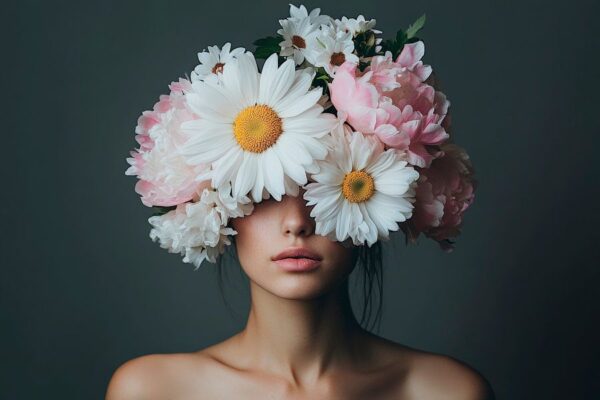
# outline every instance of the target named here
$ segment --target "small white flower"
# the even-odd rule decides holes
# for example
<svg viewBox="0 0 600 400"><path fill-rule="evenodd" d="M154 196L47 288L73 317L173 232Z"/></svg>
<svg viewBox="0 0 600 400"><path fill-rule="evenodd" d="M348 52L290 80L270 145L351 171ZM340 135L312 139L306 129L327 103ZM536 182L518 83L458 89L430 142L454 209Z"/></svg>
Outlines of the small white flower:
<svg viewBox="0 0 600 400"><path fill-rule="evenodd" d="M359 33L364 32L372 30L376 33L382 33L373 29L375 26L377 20L373 19L366 21L363 15L359 15L356 19L344 17L340 20L339 19L335 19L334 23L338 31L350 32L353 38Z"/></svg>
<svg viewBox="0 0 600 400"><path fill-rule="evenodd" d="M389 239L389 232L399 230L398 222L405 221L412 216L415 193L415 183L419 176L418 172L404 160L402 154L394 149L385 150L378 138L372 135L366 136L359 132L353 132L346 123L340 125L331 133L336 145L325 160L319 162L320 172L311 176L313 181L305 186L304 198L309 206L315 205L310 214L316 221L316 233L343 243L349 236L356 246L366 243L370 246L380 239Z"/></svg>
<svg viewBox="0 0 600 400"><path fill-rule="evenodd" d="M352 36L350 32L337 31L333 26L322 26L321 32L316 38L317 45L313 47L314 66L323 67L329 75L333 77L338 67L347 61L358 63L360 59L354 53L354 44L352 40Z"/></svg>
<svg viewBox="0 0 600 400"><path fill-rule="evenodd" d="M192 82L203 80L217 80L222 72L224 65L233 60L245 52L245 48L239 47L230 52L231 43L227 42L220 50L218 46L209 46L207 51L198 53L198 57L200 64L196 66L190 77Z"/></svg>
<svg viewBox="0 0 600 400"><path fill-rule="evenodd" d="M383 32L380 30L374 29L377 20L373 19L366 21L363 15L359 15L356 19L344 17L340 20L336 18L333 23L337 30L343 32L350 32L353 38L358 34L364 32L371 30L374 34L379 35ZM376 37L375 42L375 52L379 53L383 47L379 44L382 42L382 37ZM362 59L362 61L368 62L370 60L370 56Z"/></svg>
<svg viewBox="0 0 600 400"><path fill-rule="evenodd" d="M284 39L279 45L281 49L279 54L283 57L292 58L297 66L302 64L306 58L311 63L311 58L312 50L315 45L315 38L319 33L318 25L311 24L309 18L298 19L288 18L280 21L282 28L277 31Z"/></svg>
<svg viewBox="0 0 600 400"><path fill-rule="evenodd" d="M296 7L290 3L290 18L299 20L304 19L308 19L310 23L317 26L330 24L332 22L332 18L326 15L320 15L320 8L315 8L309 13L304 5L300 5L300 7Z"/></svg>

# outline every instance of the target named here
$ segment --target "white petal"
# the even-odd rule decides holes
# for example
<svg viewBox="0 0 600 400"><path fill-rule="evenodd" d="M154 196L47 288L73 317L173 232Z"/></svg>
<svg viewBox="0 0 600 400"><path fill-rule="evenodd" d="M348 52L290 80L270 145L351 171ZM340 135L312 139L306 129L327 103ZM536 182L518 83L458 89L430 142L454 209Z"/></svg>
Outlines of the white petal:
<svg viewBox="0 0 600 400"><path fill-rule="evenodd" d="M283 130L287 132L291 132L308 135L310 136L321 137L330 132L335 127L338 122L332 114L325 113L316 118L312 117L308 118L303 117L293 118L283 118Z"/></svg>
<svg viewBox="0 0 600 400"><path fill-rule="evenodd" d="M335 218L331 218L326 220L317 222L317 227L316 225L315 233L320 235L329 236L335 230L336 226L336 220Z"/></svg>
<svg viewBox="0 0 600 400"><path fill-rule="evenodd" d="M395 154L393 148L380 154L373 162L373 163L366 168L365 171L375 177L376 177L391 167L396 161L401 162L404 161L398 161Z"/></svg>
<svg viewBox="0 0 600 400"><path fill-rule="evenodd" d="M352 218L350 204L346 201L342 201L342 209L337 218L336 227L336 236L338 241L344 241L348 237Z"/></svg>
<svg viewBox="0 0 600 400"><path fill-rule="evenodd" d="M339 188L324 186L327 190L322 191L322 193L317 193L314 187L308 198L312 200L309 205L315 204L313 211L315 216L320 220L331 218L339 211L338 208L344 200Z"/></svg>
<svg viewBox="0 0 600 400"><path fill-rule="evenodd" d="M274 81L271 86L271 90L267 104L274 107L287 92L290 88L293 83L295 74L295 68L294 64L292 60L286 60L278 69Z"/></svg>
<svg viewBox="0 0 600 400"><path fill-rule="evenodd" d="M234 146L227 151L223 156L216 161L214 163L213 179L212 180L215 187L220 187L223 183L231 180L235 173L235 172L239 170L243 157L243 151L238 146Z"/></svg>
<svg viewBox="0 0 600 400"><path fill-rule="evenodd" d="M252 188L251 196L254 202L260 202L263 200L264 180L264 174L263 167L261 162L257 162L256 165L257 168L256 173L256 180L254 185Z"/></svg>
<svg viewBox="0 0 600 400"><path fill-rule="evenodd" d="M315 105L320 98L322 94L322 90L319 88L315 88L309 92L298 97L293 103L286 107L282 107L280 104L276 104L275 107L279 116L285 118L296 116L304 112L309 109L314 105ZM286 98L287 96L290 94L286 94Z"/></svg>
<svg viewBox="0 0 600 400"><path fill-rule="evenodd" d="M278 55L275 53L268 57L263 66L260 78L259 87L259 93L258 102L261 104L270 104L270 98L277 73Z"/></svg>
<svg viewBox="0 0 600 400"><path fill-rule="evenodd" d="M386 216L381 214L386 210L382 210L379 208L379 204L371 201L372 197L370 200L364 203L367 210L370 218L377 228L378 235L382 235L383 236L387 235L387 230L384 223Z"/></svg>
<svg viewBox="0 0 600 400"><path fill-rule="evenodd" d="M299 193L300 186L289 177L288 176L284 176L284 182L285 194L293 197L297 197Z"/></svg>
<svg viewBox="0 0 600 400"><path fill-rule="evenodd" d="M296 135L283 134L278 140L277 143L281 152L290 159L297 164L305 165L313 163L313 158L310 154L304 147L300 141L295 138Z"/></svg>
<svg viewBox="0 0 600 400"><path fill-rule="evenodd" d="M224 154L227 150L236 145L235 140L225 125L221 129L205 130L201 128L196 128L200 120L194 120L182 124L182 131L187 130L192 135L185 144L181 147L180 152L186 159L186 162L191 165L203 163L209 163L217 159Z"/></svg>
<svg viewBox="0 0 600 400"><path fill-rule="evenodd" d="M412 168L403 166L403 162L397 160L397 163L387 170L382 172L375 181L375 185L378 191L391 196L401 196L407 193L410 184L418 178L417 172Z"/></svg>
<svg viewBox="0 0 600 400"><path fill-rule="evenodd" d="M285 193L283 171L281 163L273 149L271 147L261 154L260 158L262 162L266 188L269 192L277 201L281 201L281 196Z"/></svg>
<svg viewBox="0 0 600 400"><path fill-rule="evenodd" d="M256 103L258 88L258 74L255 60L252 53L245 53L235 61L236 68L232 69L229 74L223 73L223 80L224 86L238 97L242 107L243 108L247 107Z"/></svg>
<svg viewBox="0 0 600 400"><path fill-rule="evenodd" d="M234 197L240 197L246 195L255 183L256 175L256 160L251 153L247 152L243 152L243 159L240 168L237 172L234 184L232 188Z"/></svg>
<svg viewBox="0 0 600 400"><path fill-rule="evenodd" d="M359 234L361 226L364 223L362 214L359 207L357 203L349 203L350 213L351 217L349 230L349 234L352 238L354 243L359 243Z"/></svg>
<svg viewBox="0 0 600 400"><path fill-rule="evenodd" d="M272 146L273 150L277 155L283 167L285 174L295 181L297 184L304 185L307 181L306 171L304 167L286 156L286 154L281 148L281 143L278 142Z"/></svg>
<svg viewBox="0 0 600 400"><path fill-rule="evenodd" d="M349 144L350 152L352 156L353 162L353 169L357 170L361 170L365 168L370 155L371 155L374 147L369 145L370 143L368 138L364 137L362 133L354 133L351 140Z"/></svg>
<svg viewBox="0 0 600 400"><path fill-rule="evenodd" d="M286 133L286 135L291 142L295 142L298 147L294 150L298 152L298 148L301 147L307 151L308 151L312 159L320 160L324 159L327 155L328 151L326 146L323 141L312 137L300 134Z"/></svg>
<svg viewBox="0 0 600 400"><path fill-rule="evenodd" d="M360 203L359 206L365 222L368 228L367 232L365 232L365 238L369 246L376 242L378 238L378 230L376 225L372 219L367 208L365 203Z"/></svg>
<svg viewBox="0 0 600 400"><path fill-rule="evenodd" d="M319 182L329 185L333 185L338 186L342 184L344 177L345 173L334 165L328 162L320 162L319 165L320 169L318 173L313 175L313 179Z"/></svg>
<svg viewBox="0 0 600 400"><path fill-rule="evenodd" d="M239 110L221 91L210 85L202 81L198 81L193 83L194 92L187 94L186 98L191 110L202 118L219 122L232 122L239 111Z"/></svg>
<svg viewBox="0 0 600 400"><path fill-rule="evenodd" d="M311 85L312 79L311 74L309 74L300 70L296 70L296 79L286 95L273 107L278 113L286 109L295 103L296 99L305 94L309 91Z"/></svg>

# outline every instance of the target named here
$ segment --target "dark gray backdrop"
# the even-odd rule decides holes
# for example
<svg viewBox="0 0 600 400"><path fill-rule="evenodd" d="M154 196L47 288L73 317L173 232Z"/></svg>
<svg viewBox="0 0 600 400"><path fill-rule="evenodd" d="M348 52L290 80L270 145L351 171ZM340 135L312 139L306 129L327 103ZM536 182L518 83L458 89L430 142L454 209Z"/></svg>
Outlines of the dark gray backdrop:
<svg viewBox="0 0 600 400"><path fill-rule="evenodd" d="M130 358L149 353L194 351L226 338L242 327L247 306L245 284L234 271L226 294L238 316L231 316L220 297L213 265L196 270L148 239L150 211L133 191L135 179L124 175L129 150L135 146L133 131L140 112L151 107L170 82L191 71L197 62L196 53L210 45L231 43L252 48L252 40L276 33L279 18L288 17L288 2L258 1L212 1L66 2L21 1L4 7L3 85L5 125L2 131L2 244L0 276L1 324L0 399L101 399L114 368ZM422 36L426 44L425 61L435 68L452 103L455 139L471 154L481 183L454 254L444 254L430 241L406 249L399 235L387 255L384 320L379 334L410 346L454 356L477 368L489 379L500 399L598 398L598 303L597 230L598 214L598 36L598 5L591 1L503 1L377 1L348 1L304 1L309 9L320 6L326 15L376 18L387 38L425 12L429 18Z"/></svg>

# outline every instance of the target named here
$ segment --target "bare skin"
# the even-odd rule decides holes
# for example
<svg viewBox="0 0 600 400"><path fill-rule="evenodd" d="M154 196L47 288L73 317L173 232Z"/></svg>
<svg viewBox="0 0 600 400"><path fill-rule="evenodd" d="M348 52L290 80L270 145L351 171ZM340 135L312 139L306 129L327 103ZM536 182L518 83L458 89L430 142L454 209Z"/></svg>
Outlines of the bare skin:
<svg viewBox="0 0 600 400"><path fill-rule="evenodd" d="M188 353L147 355L127 361L114 372L107 390L106 400L168 399L173 400L235 399L369 399L486 400L493 399L491 388L479 373L462 363L449 357L418 351L375 335L361 328L352 313L348 292L348 277L354 267L357 255L356 247L343 245L314 233L314 220L300 193L298 197L284 196L281 202L271 199L258 203L250 216L232 220L232 227L238 231L236 246L240 263L250 281L251 307L246 326L242 331L226 340L196 352ZM318 269L302 272L283 271L271 258L288 247L305 247L320 255L322 259Z"/></svg>

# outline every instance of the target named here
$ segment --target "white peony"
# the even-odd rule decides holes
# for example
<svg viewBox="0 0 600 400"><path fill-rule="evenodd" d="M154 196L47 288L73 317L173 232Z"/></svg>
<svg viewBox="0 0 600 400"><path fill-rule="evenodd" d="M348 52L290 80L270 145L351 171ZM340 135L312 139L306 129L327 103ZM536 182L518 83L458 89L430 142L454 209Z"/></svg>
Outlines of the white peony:
<svg viewBox="0 0 600 400"><path fill-rule="evenodd" d="M199 201L180 204L176 208L162 215L149 217L149 222L153 227L150 232L150 236L153 241L158 240L161 247L172 253L179 253L184 256L183 261L187 263L192 263L198 268L205 259L214 264L218 256L224 252L225 246L231 244L230 236L238 233L227 226L229 218L240 217L251 214L254 205L246 198L241 198L242 202L233 199L229 193L226 186L217 191L205 187Z"/></svg>

